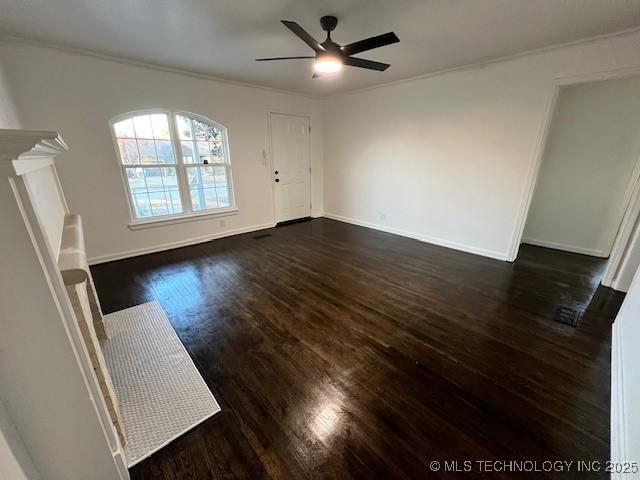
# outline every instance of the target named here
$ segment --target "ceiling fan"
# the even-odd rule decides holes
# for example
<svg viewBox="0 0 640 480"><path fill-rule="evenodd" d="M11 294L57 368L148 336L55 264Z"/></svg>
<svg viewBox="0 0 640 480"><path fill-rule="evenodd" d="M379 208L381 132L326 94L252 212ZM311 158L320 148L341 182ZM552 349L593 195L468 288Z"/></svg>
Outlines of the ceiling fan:
<svg viewBox="0 0 640 480"><path fill-rule="evenodd" d="M315 51L315 55L311 56L260 58L255 61L266 61L300 59L315 59L314 68L315 72L311 78L316 78L324 74L338 72L345 65L380 71L384 71L390 66L389 64L353 57L351 55L399 42L399 38L392 32L372 37L342 46L334 42L331 38L331 32L337 27L338 19L334 16L324 16L320 19L321 27L328 33L325 41L321 43L315 39L299 25L295 22L282 20L283 24Z"/></svg>

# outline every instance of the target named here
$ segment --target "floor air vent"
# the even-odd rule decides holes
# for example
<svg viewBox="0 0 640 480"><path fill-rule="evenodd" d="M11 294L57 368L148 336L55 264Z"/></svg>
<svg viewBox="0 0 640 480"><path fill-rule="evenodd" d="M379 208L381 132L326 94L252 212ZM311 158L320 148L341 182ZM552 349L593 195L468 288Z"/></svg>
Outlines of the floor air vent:
<svg viewBox="0 0 640 480"><path fill-rule="evenodd" d="M554 320L560 323L574 327L578 326L578 322L580 317L580 311L564 306L562 306L557 309L555 313Z"/></svg>
<svg viewBox="0 0 640 480"><path fill-rule="evenodd" d="M253 239L259 240L273 236L270 234L259 234L261 235L254 236Z"/></svg>

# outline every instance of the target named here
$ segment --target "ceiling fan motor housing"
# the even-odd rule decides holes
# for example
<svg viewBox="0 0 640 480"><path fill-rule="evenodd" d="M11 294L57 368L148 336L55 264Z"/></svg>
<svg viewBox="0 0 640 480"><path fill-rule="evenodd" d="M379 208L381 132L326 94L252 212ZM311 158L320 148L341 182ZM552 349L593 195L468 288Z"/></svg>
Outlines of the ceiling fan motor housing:
<svg viewBox="0 0 640 480"><path fill-rule="evenodd" d="M330 32L334 30L337 26L338 20L335 16L323 16L320 20L321 25L324 31Z"/></svg>

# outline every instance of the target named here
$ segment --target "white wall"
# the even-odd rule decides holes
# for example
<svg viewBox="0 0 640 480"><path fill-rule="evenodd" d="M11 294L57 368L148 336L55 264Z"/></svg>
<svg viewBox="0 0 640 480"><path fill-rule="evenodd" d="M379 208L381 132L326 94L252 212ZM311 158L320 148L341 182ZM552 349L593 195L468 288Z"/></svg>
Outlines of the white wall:
<svg viewBox="0 0 640 480"><path fill-rule="evenodd" d="M632 173L640 152L640 76L566 86L560 90L524 234L524 242L559 249L603 257L609 257L629 196Z"/></svg>
<svg viewBox="0 0 640 480"><path fill-rule="evenodd" d="M4 480L37 480L41 478L34 466L31 458L26 450L17 430L3 404L0 399L0 477Z"/></svg>
<svg viewBox="0 0 640 480"><path fill-rule="evenodd" d="M70 146L70 151L58 161L58 171L71 210L82 215L85 228L88 255L93 259L110 259L124 254L145 252L163 245L180 244L189 240L269 226L274 222L271 167L261 163L262 149L269 151L268 109L311 114L312 136L312 193L313 213L321 212L322 205L322 101L302 96L220 82L50 49L19 44L8 43L0 46L0 59L24 127L30 129L56 129ZM129 213L108 124L112 117L125 112L154 107L182 109L206 116L226 126L228 130L235 191L239 214L224 218L226 226L222 227L219 219L210 219L134 231L128 229Z"/></svg>
<svg viewBox="0 0 640 480"><path fill-rule="evenodd" d="M8 480L36 480L40 477L9 414L0 397L0 478ZM20 123L16 112L14 103L5 78L3 67L0 63L0 129L11 128L20 128Z"/></svg>
<svg viewBox="0 0 640 480"><path fill-rule="evenodd" d="M331 216L502 259L507 259L523 219L519 214L527 200L547 110L553 95L556 78L640 66L640 33L636 32L525 56L505 61L421 78L328 99L325 110L324 186L325 212Z"/></svg>
<svg viewBox="0 0 640 480"><path fill-rule="evenodd" d="M637 346L640 341L640 275L636 273L633 282L613 325L611 405L611 426L612 436L611 440L612 462L636 462L640 455L640 411L637 407L640 403L640 370L638 366L640 362L640 350ZM612 475L612 478L625 478L625 475Z"/></svg>
<svg viewBox="0 0 640 480"><path fill-rule="evenodd" d="M11 94L5 73L4 65L0 61L0 128L5 129L12 129L21 128L20 122L18 116L12 94Z"/></svg>

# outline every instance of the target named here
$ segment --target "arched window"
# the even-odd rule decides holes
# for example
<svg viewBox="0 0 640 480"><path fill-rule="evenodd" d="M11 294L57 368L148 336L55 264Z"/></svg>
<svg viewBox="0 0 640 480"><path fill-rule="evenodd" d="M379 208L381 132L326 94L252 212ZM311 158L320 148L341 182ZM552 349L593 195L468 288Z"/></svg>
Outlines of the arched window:
<svg viewBox="0 0 640 480"><path fill-rule="evenodd" d="M226 128L210 120L193 114L166 110L155 110L144 112L137 112L119 117L111 123L126 190L128 194L133 224L159 220L214 214L235 210Z"/></svg>

